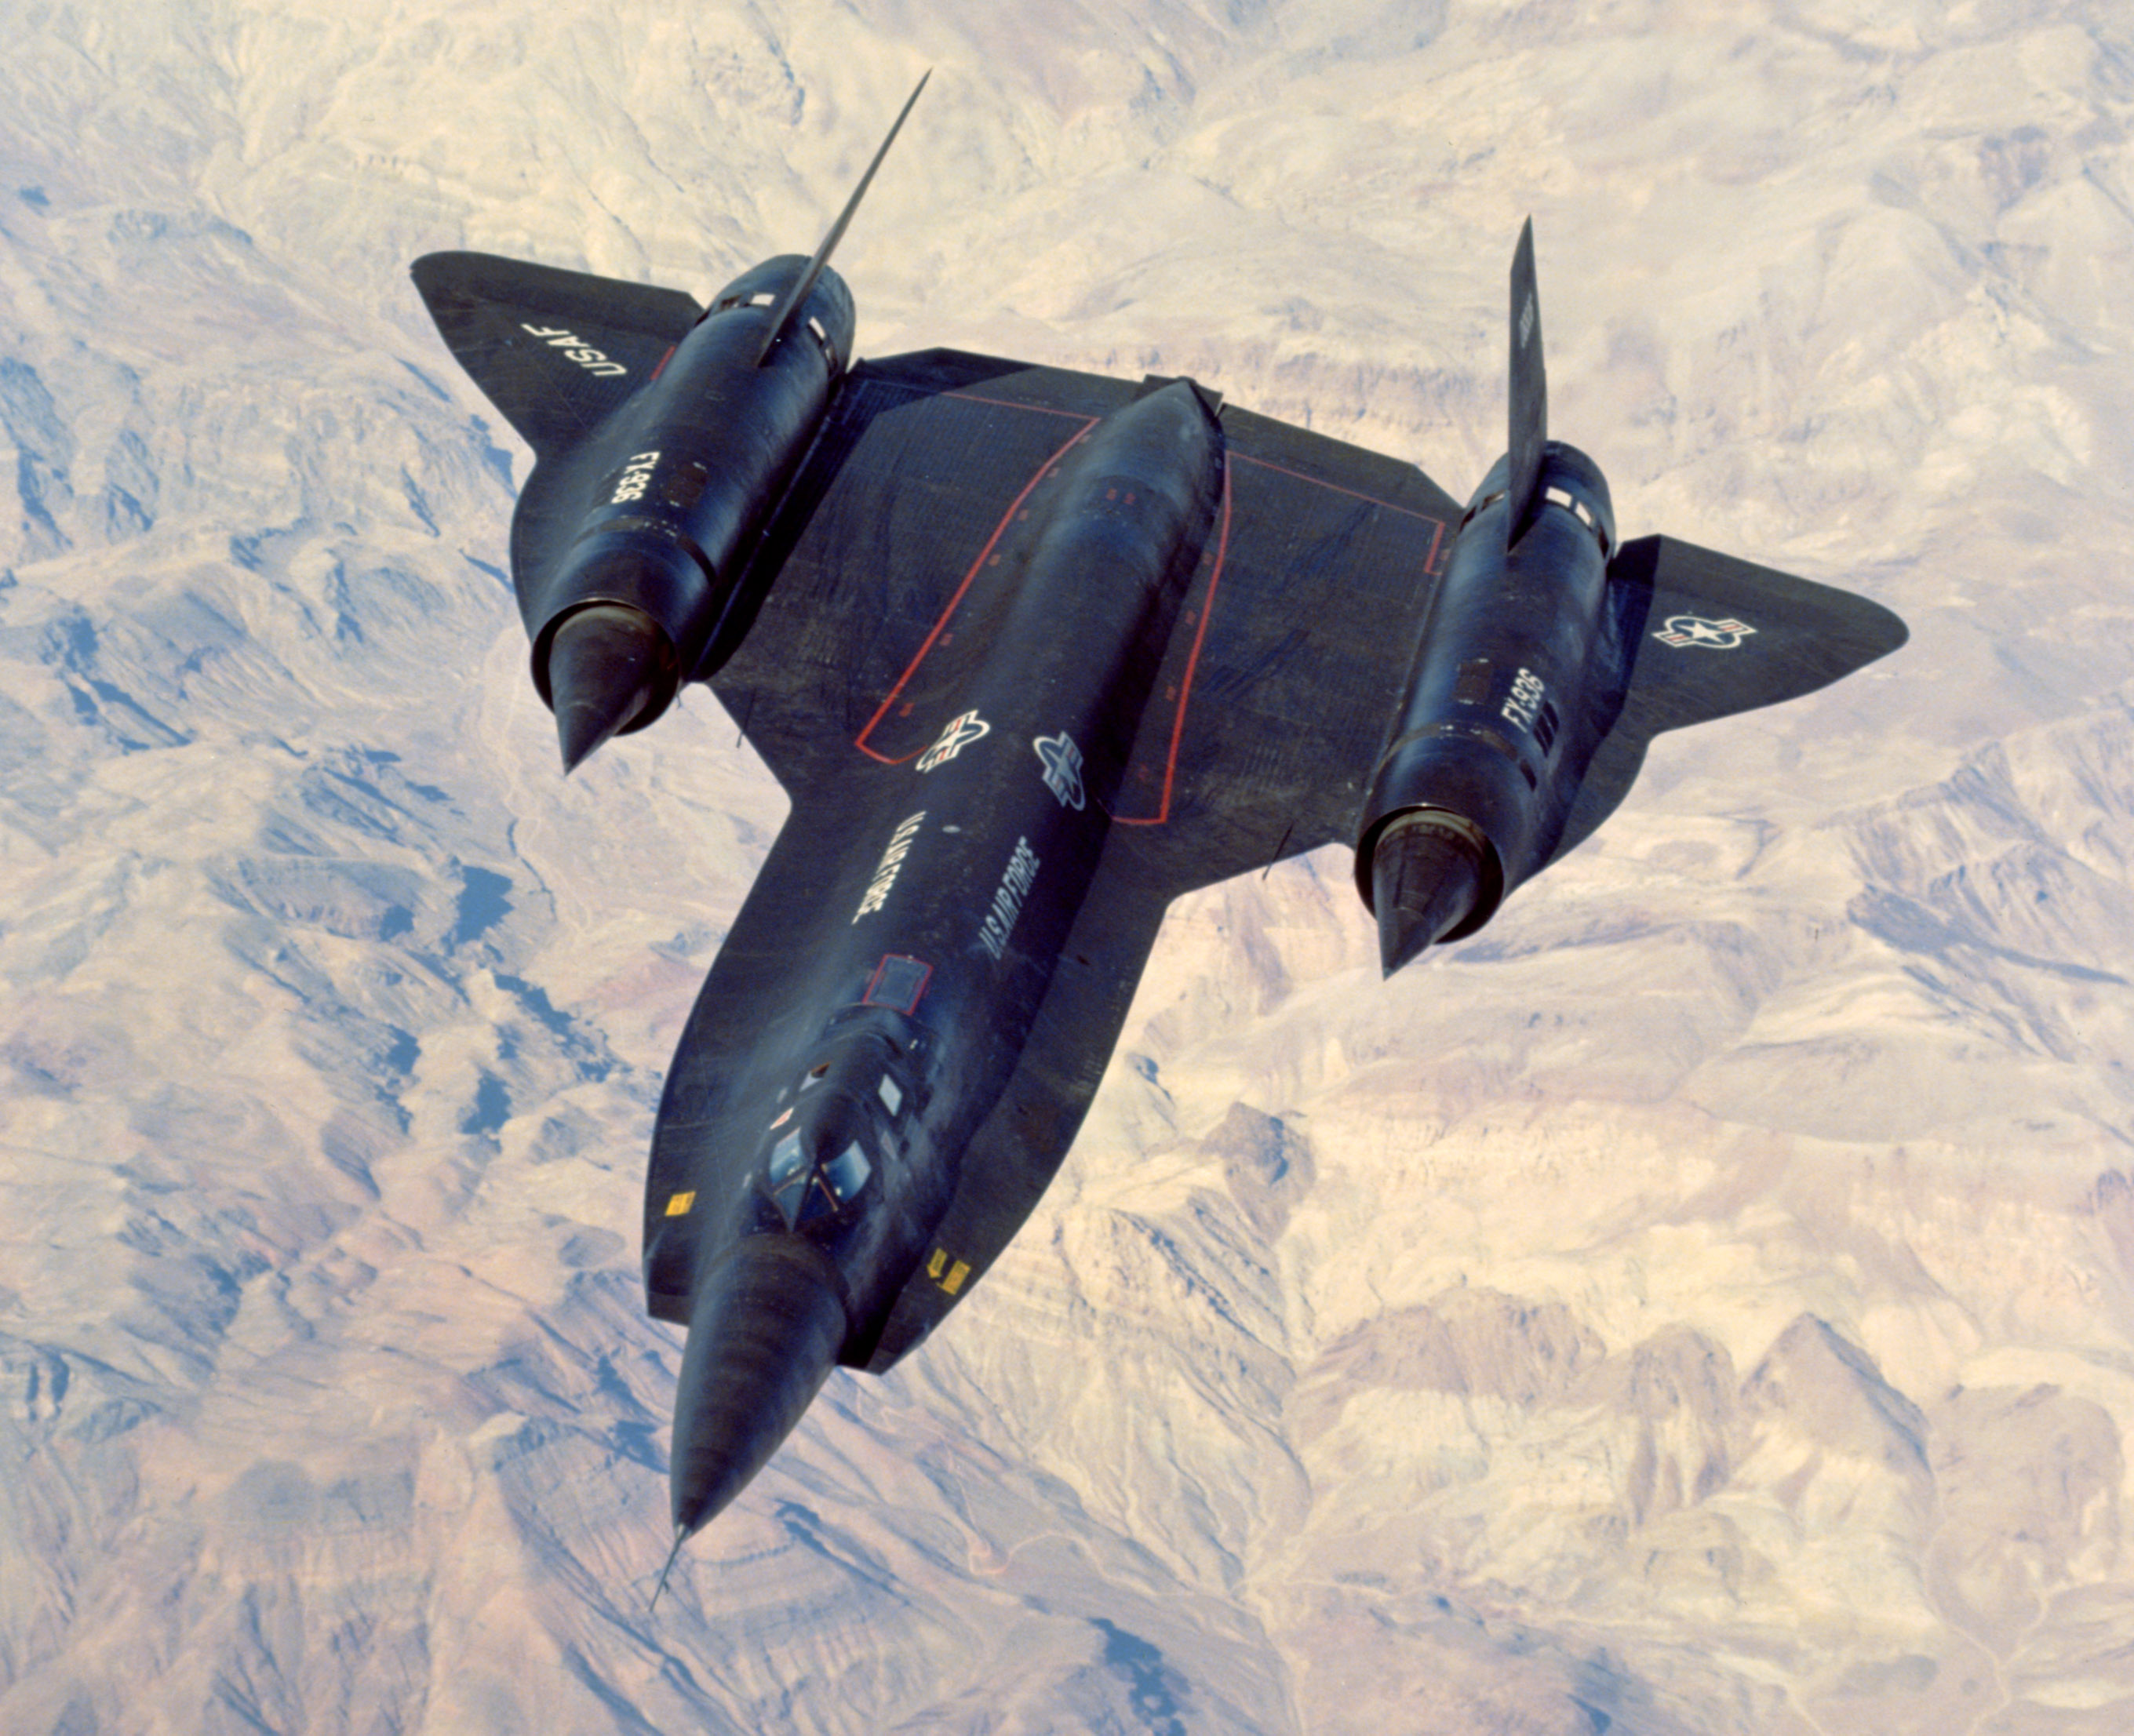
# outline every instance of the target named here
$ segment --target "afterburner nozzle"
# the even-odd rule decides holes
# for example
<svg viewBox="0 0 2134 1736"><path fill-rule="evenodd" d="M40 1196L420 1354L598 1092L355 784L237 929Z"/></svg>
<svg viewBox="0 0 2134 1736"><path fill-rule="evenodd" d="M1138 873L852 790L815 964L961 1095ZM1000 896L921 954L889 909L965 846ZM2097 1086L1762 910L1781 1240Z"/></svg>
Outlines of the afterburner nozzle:
<svg viewBox="0 0 2134 1736"><path fill-rule="evenodd" d="M772 1234L747 1235L698 1282L692 1304L689 1334L678 1384L670 1467L671 1512L678 1531L692 1534L718 1514L761 1468L798 1422L835 1364L848 1328L826 1255L800 1237Z"/></svg>
<svg viewBox="0 0 2134 1736"><path fill-rule="evenodd" d="M566 616L549 643L546 666L547 681L567 775L606 740L631 726L649 707L660 708L674 687L677 659L674 646L651 617L628 605L597 602Z"/></svg>
<svg viewBox="0 0 2134 1736"><path fill-rule="evenodd" d="M1372 856L1373 908L1377 919L1383 972L1388 977L1465 920L1475 909L1481 884L1487 841L1470 822L1443 810L1422 809L1397 816L1378 836Z"/></svg>

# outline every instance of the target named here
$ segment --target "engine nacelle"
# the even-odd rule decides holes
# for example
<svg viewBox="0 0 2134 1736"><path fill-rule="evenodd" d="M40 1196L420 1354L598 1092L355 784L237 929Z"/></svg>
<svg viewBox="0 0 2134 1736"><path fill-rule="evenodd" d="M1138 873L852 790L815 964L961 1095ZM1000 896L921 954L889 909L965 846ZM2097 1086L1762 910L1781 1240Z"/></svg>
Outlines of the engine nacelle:
<svg viewBox="0 0 2134 1736"><path fill-rule="evenodd" d="M1465 938L1487 923L1506 894L1547 861L1606 721L1591 716L1594 650L1603 629L1607 558L1615 538L1611 501L1598 466L1576 449L1551 441L1545 450L1538 509L1515 544L1506 547L1509 460L1500 460L1474 495L1422 629L1398 716L1362 806L1355 863L1359 892L1378 919L1383 962L1388 973L1436 940Z"/></svg>
<svg viewBox="0 0 2134 1736"><path fill-rule="evenodd" d="M766 260L728 285L674 350L650 383L587 444L572 480L586 501L582 528L523 606L533 644L532 675L543 699L556 710L572 764L609 735L645 728L665 710L682 679L711 674L731 653L738 636L731 628L736 586L753 544L812 441L849 355L854 316L849 291L834 273L823 270L785 335L758 364L776 306L809 263L797 254ZM582 616L587 644L566 656L557 648ZM585 709L577 753L565 706ZM596 625L607 642L591 644Z"/></svg>

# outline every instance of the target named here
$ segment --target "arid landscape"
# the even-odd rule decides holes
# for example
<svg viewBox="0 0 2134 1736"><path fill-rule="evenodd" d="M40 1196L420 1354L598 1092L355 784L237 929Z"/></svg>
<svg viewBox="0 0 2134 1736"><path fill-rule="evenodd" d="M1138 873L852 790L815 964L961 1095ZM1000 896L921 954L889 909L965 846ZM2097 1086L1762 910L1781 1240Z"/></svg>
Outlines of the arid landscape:
<svg viewBox="0 0 2134 1736"><path fill-rule="evenodd" d="M1506 7L1356 0L767 0L703 7L31 0L0 55L0 1726L12 1733L1364 1733L1364 1736L2119 1736L2134 1718L2134 28L2107 5L1790 4L1745 17L1675 0ZM920 70L934 79L840 253L867 355L943 344L1122 374L1190 373L1240 404L1412 459L1463 499L1503 445L1504 270L1522 219L1537 225L1554 427L1607 468L1625 536L1662 529L1877 598L1911 624L1903 652L1807 701L1661 739L1622 812L1472 938L1383 983L1346 850L1322 851L1176 904L1082 1139L1021 1240L936 1338L884 1380L839 1372L782 1454L647 1601L667 1542L666 1430L682 1333L644 1318L637 1245L645 1140L679 1025L785 806L707 692L562 780L503 564L525 451L450 359L405 275L422 252L470 247L706 293L758 257L814 247Z"/></svg>

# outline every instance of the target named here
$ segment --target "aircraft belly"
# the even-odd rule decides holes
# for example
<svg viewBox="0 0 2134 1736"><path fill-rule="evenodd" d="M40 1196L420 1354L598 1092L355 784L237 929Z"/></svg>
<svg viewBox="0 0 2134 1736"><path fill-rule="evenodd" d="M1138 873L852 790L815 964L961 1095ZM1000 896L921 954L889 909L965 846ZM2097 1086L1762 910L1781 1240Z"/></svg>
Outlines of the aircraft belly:
<svg viewBox="0 0 2134 1736"><path fill-rule="evenodd" d="M954 1193L925 1256L905 1283L863 1364L872 1372L884 1372L923 1340L987 1271L1036 1208L1069 1151L1101 1082L1174 888L1158 872L1147 836L1112 830L1011 1073L968 1139Z"/></svg>
<svg viewBox="0 0 2134 1736"><path fill-rule="evenodd" d="M1063 467L1055 490L1009 546L1007 570L933 636L945 644L922 687L931 716L884 705L828 788L809 792L781 837L712 972L679 1048L655 1132L646 1207L648 1300L655 1314L682 1318L689 1293L746 1237L780 1227L764 1206L781 1192L767 1150L803 1105L793 1082L852 1008L875 1009L924 1033L924 1116L898 1121L882 1181L810 1233L833 1255L852 1333L846 1359L863 1360L929 1228L874 1221L946 1199L971 1165L966 1150L1016 1073L1102 856L1126 757L1219 495L1219 437L1200 398L1178 387L1156 393L1110 417ZM1063 1053L1040 1058L1031 1076L1073 1080L1069 1136L1108 1054L1084 1031L1062 1033Z"/></svg>

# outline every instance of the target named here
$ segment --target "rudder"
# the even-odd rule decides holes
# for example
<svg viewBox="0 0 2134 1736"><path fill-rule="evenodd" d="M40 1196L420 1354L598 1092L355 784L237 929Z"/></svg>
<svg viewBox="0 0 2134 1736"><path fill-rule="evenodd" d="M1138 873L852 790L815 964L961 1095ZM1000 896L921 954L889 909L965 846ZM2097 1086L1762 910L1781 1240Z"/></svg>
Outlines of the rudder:
<svg viewBox="0 0 2134 1736"><path fill-rule="evenodd" d="M1510 351L1508 388L1508 545L1517 542L1538 510L1542 466L1547 445L1547 389L1531 217L1523 227L1509 276Z"/></svg>

